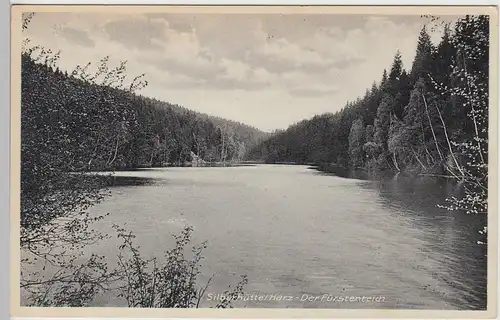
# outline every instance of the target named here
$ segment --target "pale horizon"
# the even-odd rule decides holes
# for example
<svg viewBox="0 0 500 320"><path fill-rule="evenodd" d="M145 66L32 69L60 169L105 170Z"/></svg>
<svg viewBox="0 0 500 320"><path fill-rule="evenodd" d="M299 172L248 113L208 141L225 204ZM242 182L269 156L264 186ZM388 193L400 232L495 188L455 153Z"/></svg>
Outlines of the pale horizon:
<svg viewBox="0 0 500 320"><path fill-rule="evenodd" d="M120 61L128 60L127 74L132 78L145 72L148 87L136 93L181 106L195 111L243 123L266 132L285 129L290 125L319 114L334 113L344 107L347 101L352 101L363 95L373 82L379 82L384 69L389 70L395 54L399 49L406 71L411 67L420 30L427 21L419 16L346 15L324 14L305 15L251 14L169 14L163 13L139 14L64 13L35 13L25 34L33 45L41 45L55 52L61 50L61 56L58 65L62 70L72 71L77 65L96 64L106 56L110 56L110 66L116 66ZM441 37L441 32L430 32L435 44Z"/></svg>

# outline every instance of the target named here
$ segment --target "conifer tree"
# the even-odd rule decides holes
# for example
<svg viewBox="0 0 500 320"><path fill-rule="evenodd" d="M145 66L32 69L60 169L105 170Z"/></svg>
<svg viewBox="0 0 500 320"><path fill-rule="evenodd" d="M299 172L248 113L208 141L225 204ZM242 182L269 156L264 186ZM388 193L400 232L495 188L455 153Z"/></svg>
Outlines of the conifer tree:
<svg viewBox="0 0 500 320"><path fill-rule="evenodd" d="M355 168L359 167L363 165L364 155L363 149L365 134L365 130L362 119L356 119L352 124L350 131L349 138L348 136L349 144L349 148L350 160L351 166Z"/></svg>
<svg viewBox="0 0 500 320"><path fill-rule="evenodd" d="M391 93L394 98L399 91L401 91L399 89L400 79L403 72L403 70L404 72L402 59L400 51L398 50L394 58L389 75L388 76L388 88L390 95Z"/></svg>
<svg viewBox="0 0 500 320"><path fill-rule="evenodd" d="M387 142L389 130L390 120L391 114L393 113L394 99L390 94L385 94L377 110L377 116L374 123L374 141L380 146L382 153L387 153Z"/></svg>
<svg viewBox="0 0 500 320"><path fill-rule="evenodd" d="M410 74L410 84L413 85L421 78L425 81L426 85L431 82L429 76L431 74L433 62L433 53L435 49L425 26L421 30L418 40L417 45L416 54L412 66Z"/></svg>

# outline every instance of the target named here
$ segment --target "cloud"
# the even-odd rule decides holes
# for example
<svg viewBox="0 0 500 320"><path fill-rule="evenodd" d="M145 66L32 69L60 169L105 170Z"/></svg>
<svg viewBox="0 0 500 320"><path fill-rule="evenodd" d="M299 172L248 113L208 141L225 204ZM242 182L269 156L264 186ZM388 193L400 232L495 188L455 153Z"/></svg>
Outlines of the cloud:
<svg viewBox="0 0 500 320"><path fill-rule="evenodd" d="M263 89L271 85L265 82L253 81L247 81L235 79L223 78L219 78L215 80L204 84L203 87L216 89L223 90L235 90L254 91Z"/></svg>
<svg viewBox="0 0 500 320"><path fill-rule="evenodd" d="M219 64L224 67L224 72L218 75L214 80L212 84L215 88L225 89L252 90L257 90L271 87L275 84L276 78L274 74L270 73L265 69L261 68L256 69L240 61L224 59Z"/></svg>
<svg viewBox="0 0 500 320"><path fill-rule="evenodd" d="M174 60L170 58L154 60L143 60L143 62L159 71L155 77L157 79L165 78L168 74L168 78L164 83L166 86L181 89L206 88L221 90L257 90L271 86L274 76L264 69L252 69L247 65L239 61L224 59L216 61L211 61L199 55L197 59L184 60Z"/></svg>
<svg viewBox="0 0 500 320"><path fill-rule="evenodd" d="M61 36L62 36L69 41L76 44L80 45L84 47L93 47L95 46L95 42L89 37L88 33L82 30L77 29L65 26L61 28Z"/></svg>
<svg viewBox="0 0 500 320"><path fill-rule="evenodd" d="M150 19L163 20L167 26L165 47L168 48L163 56L163 62L159 62L161 68L178 73L184 73L189 76L197 76L196 68L200 68L199 74L206 80L210 75L206 72L213 72L212 76L221 71L219 67L207 68L205 64L199 62L199 51L203 49L211 54L211 63L218 64L224 59L240 62L247 65L252 69L265 69L268 73L277 75L292 71L296 71L314 74L319 80L326 74L338 69L344 69L364 61L362 57L347 50L339 50L339 38L345 33L344 29L334 26L336 22L326 15L322 15L313 19L297 15L286 16L230 15L204 14L206 15L166 14L153 13L146 16ZM290 24L299 25L290 33ZM191 61L184 61L185 57L190 57ZM335 17L341 19L348 21L343 17ZM314 27L321 27L319 31Z"/></svg>
<svg viewBox="0 0 500 320"><path fill-rule="evenodd" d="M223 71L223 68L218 65L213 63L209 60L200 56L198 56L193 59L186 60L182 59L176 59L169 57L163 58L159 58L149 62L153 65L159 68L160 70L175 74L182 75L203 80L208 80L212 79L219 73ZM146 62L148 60L142 60Z"/></svg>
<svg viewBox="0 0 500 320"><path fill-rule="evenodd" d="M400 49L406 69L410 67L414 56L417 38L423 22L418 16L395 16L312 14L207 14L153 13L145 14L67 13L37 13L25 34L37 44L62 52L60 63L63 68L71 70L78 64L83 65L90 61L95 62L108 54L113 65L128 59L128 74L133 75L145 73L150 85L143 91L155 97L221 116L250 121L252 125L270 128L275 125L280 127L318 113L334 112L344 106L346 101L355 99L376 81L380 81L383 69L390 67L396 50ZM232 108L224 108L229 103Z"/></svg>
<svg viewBox="0 0 500 320"><path fill-rule="evenodd" d="M289 91L291 95L296 96L305 97L309 97L331 95L337 93L339 90L336 88L294 88Z"/></svg>
<svg viewBox="0 0 500 320"><path fill-rule="evenodd" d="M332 63L332 67L336 69L343 70L348 69L354 66L359 65L363 63L368 59L364 57L348 57L350 58L346 58L339 60L338 60Z"/></svg>
<svg viewBox="0 0 500 320"><path fill-rule="evenodd" d="M184 76L186 78L190 78L197 79L197 82L204 81L212 81L216 76L224 71L224 67L219 64L208 50L197 48L194 52L190 52L187 50L185 55L178 55L174 52L165 52L159 55L157 54L145 55L138 58L138 62L150 65L164 73L166 72L170 75Z"/></svg>
<svg viewBox="0 0 500 320"><path fill-rule="evenodd" d="M151 13L149 14L145 14L146 17L159 20L158 21L162 20L168 23L170 29L174 30L175 32L182 33L192 33L193 29L197 26L197 15L176 14L172 14L166 15L162 13Z"/></svg>
<svg viewBox="0 0 500 320"><path fill-rule="evenodd" d="M164 21L156 19L144 18L134 18L111 21L105 24L104 29L110 40L118 42L130 49L147 50L160 50L163 48L161 44L166 38L166 29L168 26Z"/></svg>

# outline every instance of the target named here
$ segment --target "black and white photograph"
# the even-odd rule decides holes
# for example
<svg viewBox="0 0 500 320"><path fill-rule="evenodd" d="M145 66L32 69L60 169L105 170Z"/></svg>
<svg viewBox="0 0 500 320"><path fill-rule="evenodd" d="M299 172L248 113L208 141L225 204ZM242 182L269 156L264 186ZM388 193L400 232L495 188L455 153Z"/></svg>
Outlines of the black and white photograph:
<svg viewBox="0 0 500 320"><path fill-rule="evenodd" d="M491 102L490 64L498 60L490 34L498 28L496 11L463 10L446 13L371 10L329 11L284 8L187 10L177 7L115 9L111 6L65 7L38 6L39 10L20 6L13 17L19 28L12 44L18 47L19 107L12 121L19 121L19 175L18 212L12 214L19 229L18 300L21 308L147 308L417 310L486 311L494 307L491 298L489 259L488 238L495 226L487 225L497 208L491 207L492 187L488 164L498 165L488 150L497 150L490 130L497 124L489 109L499 107Z"/></svg>

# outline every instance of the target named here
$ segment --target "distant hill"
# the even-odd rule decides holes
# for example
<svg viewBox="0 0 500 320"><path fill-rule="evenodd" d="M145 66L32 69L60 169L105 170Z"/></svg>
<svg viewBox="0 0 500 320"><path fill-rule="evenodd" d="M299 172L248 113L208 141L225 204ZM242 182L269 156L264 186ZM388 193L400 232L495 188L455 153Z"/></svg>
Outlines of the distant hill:
<svg viewBox="0 0 500 320"><path fill-rule="evenodd" d="M62 72L46 63L37 63L27 54L22 55L22 137L23 161L34 170L40 165L37 161L51 161L62 170L79 170L85 168L95 170L130 168L149 166L182 165L192 160L193 154L208 162L219 162L240 161L248 150L267 137L267 134L255 128L236 122L195 112L181 106L138 95L128 91L101 85Z"/></svg>
<svg viewBox="0 0 500 320"><path fill-rule="evenodd" d="M200 118L213 123L216 127L227 128L235 135L235 139L239 141L243 141L248 148L254 146L258 143L271 136L271 133L264 132L252 126L240 122L206 114L196 111L190 109L180 105L162 101L153 98L143 97L145 99L151 101L151 104L156 105L161 108L169 108L181 115L191 115L193 114Z"/></svg>

